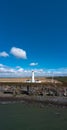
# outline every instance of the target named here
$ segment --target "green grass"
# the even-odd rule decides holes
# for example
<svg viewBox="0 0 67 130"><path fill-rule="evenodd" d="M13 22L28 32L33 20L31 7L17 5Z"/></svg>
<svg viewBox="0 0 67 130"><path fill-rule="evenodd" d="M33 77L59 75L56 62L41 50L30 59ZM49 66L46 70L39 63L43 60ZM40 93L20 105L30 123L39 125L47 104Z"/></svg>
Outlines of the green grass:
<svg viewBox="0 0 67 130"><path fill-rule="evenodd" d="M46 106L43 108L41 108L35 105L27 104L7 104L9 105L5 104L7 105L0 105L0 130L67 130L67 109L65 108L58 108Z"/></svg>
<svg viewBox="0 0 67 130"><path fill-rule="evenodd" d="M56 79L63 82L67 82L67 77L55 77L55 79Z"/></svg>
<svg viewBox="0 0 67 130"><path fill-rule="evenodd" d="M63 83L63 85L67 86L67 76L57 76L59 77L54 77L54 79L59 81ZM52 79L52 77L48 77L48 79Z"/></svg>

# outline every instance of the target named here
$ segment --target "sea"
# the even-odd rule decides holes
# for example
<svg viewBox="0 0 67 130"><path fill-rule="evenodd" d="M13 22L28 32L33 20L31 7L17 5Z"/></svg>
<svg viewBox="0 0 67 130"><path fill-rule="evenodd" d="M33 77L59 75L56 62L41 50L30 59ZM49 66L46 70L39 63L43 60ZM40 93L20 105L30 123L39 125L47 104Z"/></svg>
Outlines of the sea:
<svg viewBox="0 0 67 130"><path fill-rule="evenodd" d="M9 104L4 103L2 104L0 104L0 130L67 130L67 108L63 107L57 107L48 105L44 106L35 104L21 103L7 103Z"/></svg>

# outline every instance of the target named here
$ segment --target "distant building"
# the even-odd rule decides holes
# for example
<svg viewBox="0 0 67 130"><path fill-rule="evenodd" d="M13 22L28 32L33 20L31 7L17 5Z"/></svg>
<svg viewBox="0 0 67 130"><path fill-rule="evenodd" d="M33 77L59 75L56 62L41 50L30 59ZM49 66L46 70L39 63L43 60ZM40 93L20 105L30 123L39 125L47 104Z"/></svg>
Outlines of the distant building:
<svg viewBox="0 0 67 130"><path fill-rule="evenodd" d="M27 80L24 82L31 83L41 83L41 81L39 80L35 80L34 75L34 71L32 71L32 75L31 80Z"/></svg>

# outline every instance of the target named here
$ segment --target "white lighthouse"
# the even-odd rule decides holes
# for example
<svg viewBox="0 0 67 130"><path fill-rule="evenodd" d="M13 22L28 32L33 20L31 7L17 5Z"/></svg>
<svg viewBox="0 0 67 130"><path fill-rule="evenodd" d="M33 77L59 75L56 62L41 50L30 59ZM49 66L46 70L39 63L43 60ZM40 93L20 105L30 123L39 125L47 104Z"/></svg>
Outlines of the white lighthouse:
<svg viewBox="0 0 67 130"><path fill-rule="evenodd" d="M41 83L41 81L39 80L35 80L34 75L34 71L32 71L32 75L31 80L27 80L24 82L31 83Z"/></svg>
<svg viewBox="0 0 67 130"><path fill-rule="evenodd" d="M36 82L35 81L34 76L34 71L32 71L32 83Z"/></svg>

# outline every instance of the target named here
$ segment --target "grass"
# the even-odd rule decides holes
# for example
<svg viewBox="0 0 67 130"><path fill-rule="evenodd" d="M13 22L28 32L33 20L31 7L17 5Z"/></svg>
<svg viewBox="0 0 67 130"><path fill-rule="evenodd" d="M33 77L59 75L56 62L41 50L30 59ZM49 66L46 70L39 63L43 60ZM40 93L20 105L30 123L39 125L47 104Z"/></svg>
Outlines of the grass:
<svg viewBox="0 0 67 130"><path fill-rule="evenodd" d="M65 77L56 77L54 78L62 82L67 82L67 76Z"/></svg>

